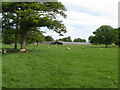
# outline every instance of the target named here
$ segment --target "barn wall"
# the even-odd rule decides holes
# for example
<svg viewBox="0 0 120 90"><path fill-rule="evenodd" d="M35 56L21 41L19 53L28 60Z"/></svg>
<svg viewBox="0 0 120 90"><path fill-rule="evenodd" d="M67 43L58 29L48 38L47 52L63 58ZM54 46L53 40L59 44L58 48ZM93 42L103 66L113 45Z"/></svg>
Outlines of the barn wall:
<svg viewBox="0 0 120 90"><path fill-rule="evenodd" d="M85 42L63 42L62 41L63 45L93 45L91 43ZM46 44L51 45L52 42L42 42L40 43L38 44Z"/></svg>
<svg viewBox="0 0 120 90"><path fill-rule="evenodd" d="M52 43L50 42L42 42L38 44L46 44L50 45Z"/></svg>
<svg viewBox="0 0 120 90"><path fill-rule="evenodd" d="M93 45L90 43L85 42L87 43L84 42L64 42L63 45Z"/></svg>

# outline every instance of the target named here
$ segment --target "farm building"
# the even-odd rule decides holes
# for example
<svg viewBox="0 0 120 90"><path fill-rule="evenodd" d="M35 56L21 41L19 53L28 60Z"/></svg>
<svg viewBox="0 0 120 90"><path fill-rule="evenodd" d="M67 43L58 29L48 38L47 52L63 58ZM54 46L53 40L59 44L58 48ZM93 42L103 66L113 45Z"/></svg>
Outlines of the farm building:
<svg viewBox="0 0 120 90"><path fill-rule="evenodd" d="M55 41L50 43L52 44L50 45L63 45L63 42L61 41Z"/></svg>
<svg viewBox="0 0 120 90"><path fill-rule="evenodd" d="M38 44L42 44L55 45L91 45L91 43L87 42L69 42L57 41L53 41L49 42L42 42Z"/></svg>
<svg viewBox="0 0 120 90"><path fill-rule="evenodd" d="M63 42L63 45L91 45L91 43L87 42Z"/></svg>

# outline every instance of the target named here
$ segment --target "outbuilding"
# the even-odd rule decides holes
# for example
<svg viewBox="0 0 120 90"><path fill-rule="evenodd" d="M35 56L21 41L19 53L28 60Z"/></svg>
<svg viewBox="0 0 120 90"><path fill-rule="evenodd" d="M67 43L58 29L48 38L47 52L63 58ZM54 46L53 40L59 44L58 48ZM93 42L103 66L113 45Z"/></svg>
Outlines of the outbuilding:
<svg viewBox="0 0 120 90"><path fill-rule="evenodd" d="M53 45L63 45L63 42L61 41L54 41L50 44Z"/></svg>

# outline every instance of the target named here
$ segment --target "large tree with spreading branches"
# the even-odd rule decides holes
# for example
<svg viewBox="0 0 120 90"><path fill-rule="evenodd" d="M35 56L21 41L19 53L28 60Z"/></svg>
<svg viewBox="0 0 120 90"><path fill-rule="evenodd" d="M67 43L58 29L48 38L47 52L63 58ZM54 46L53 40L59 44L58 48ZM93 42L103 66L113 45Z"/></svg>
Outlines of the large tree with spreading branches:
<svg viewBox="0 0 120 90"><path fill-rule="evenodd" d="M35 31L35 28L43 27L47 27L47 28L56 32L60 34L61 35L66 32L66 28L62 22L62 20L60 20L57 18L58 14L63 17L66 18L66 14L65 13L66 9L64 5L60 2L4 2L3 4L2 2L2 6L3 24L3 30L11 30L12 28L12 32L15 36L15 48L17 48L17 38L20 37L21 41L21 49L26 49L27 38L28 34L32 31Z"/></svg>

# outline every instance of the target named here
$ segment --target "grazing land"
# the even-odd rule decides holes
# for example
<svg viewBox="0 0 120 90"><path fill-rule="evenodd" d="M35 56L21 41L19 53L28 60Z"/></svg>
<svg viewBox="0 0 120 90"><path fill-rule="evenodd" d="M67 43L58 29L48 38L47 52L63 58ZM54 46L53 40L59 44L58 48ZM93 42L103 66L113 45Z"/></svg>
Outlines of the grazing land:
<svg viewBox="0 0 120 90"><path fill-rule="evenodd" d="M3 71L2 69L3 77L3 88L117 88L118 82L118 48L115 46L111 46L108 48L104 48L104 46L93 45L83 46L77 46L73 45L69 46L65 46L45 45L40 45L38 46L34 45L30 45L26 48L29 50L25 53L24 53L17 52L17 50L13 52L12 47L13 49L13 45L3 45L3 48L9 48L7 53L3 54L2 57L2 61ZM67 47L71 48L69 49L71 50L67 50Z"/></svg>

